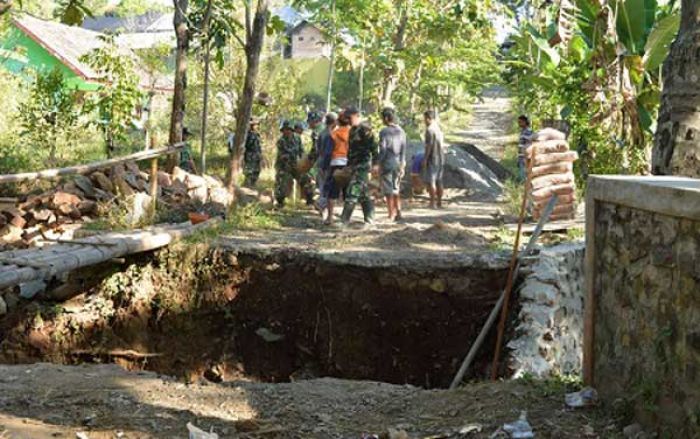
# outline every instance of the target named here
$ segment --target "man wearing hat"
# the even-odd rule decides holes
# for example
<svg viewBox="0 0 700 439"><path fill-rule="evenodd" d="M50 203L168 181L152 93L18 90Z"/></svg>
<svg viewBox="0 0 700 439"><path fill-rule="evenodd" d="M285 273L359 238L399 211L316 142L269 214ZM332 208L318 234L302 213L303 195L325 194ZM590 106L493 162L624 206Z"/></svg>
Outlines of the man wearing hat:
<svg viewBox="0 0 700 439"><path fill-rule="evenodd" d="M359 111L352 107L345 110L345 114L349 119L352 127L349 134L348 166L352 169L352 175L346 190L345 204L341 218L344 224L348 224L357 203L362 207L365 223L369 225L374 224L374 205L370 195L369 184L369 174L377 163L378 155L378 145L374 133L368 124L362 123Z"/></svg>
<svg viewBox="0 0 700 439"><path fill-rule="evenodd" d="M262 154L261 138L257 129L260 121L256 118L251 118L244 148L244 173L245 177L244 186L249 187L254 187L257 183L261 170Z"/></svg>
<svg viewBox="0 0 700 439"><path fill-rule="evenodd" d="M308 175L299 175L297 168L297 163L302 155L302 151L301 144L290 121L286 121L282 123L281 131L282 135L277 144L277 156L275 164L276 171L275 196L279 207L283 207L287 196L292 185L295 179L297 181L306 198L307 205L313 204L313 189Z"/></svg>

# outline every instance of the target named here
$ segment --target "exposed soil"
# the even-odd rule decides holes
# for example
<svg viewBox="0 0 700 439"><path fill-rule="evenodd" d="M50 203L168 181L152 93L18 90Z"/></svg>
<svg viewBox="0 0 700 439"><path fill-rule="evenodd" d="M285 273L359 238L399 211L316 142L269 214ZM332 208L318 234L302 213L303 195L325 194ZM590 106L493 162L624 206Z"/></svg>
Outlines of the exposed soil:
<svg viewBox="0 0 700 439"><path fill-rule="evenodd" d="M28 303L23 309L0 321L0 363L47 361L74 364L90 361L115 361L131 369L143 368L193 380L206 374L218 376L242 376L267 381L286 381L295 376L330 376L437 387L448 385L467 347L464 340L475 339L505 282L505 263L473 258L471 266L439 267L428 264L411 267L398 263L368 267L297 251L277 252L271 256L184 246L164 252L152 261L144 257L125 271L108 278L100 288L64 304ZM484 376L491 349L485 348L473 369L475 377ZM199 262L193 273L178 270L195 262Z"/></svg>
<svg viewBox="0 0 700 439"><path fill-rule="evenodd" d="M386 434L389 428L407 431L409 438L488 438L504 423L517 419L521 410L527 410L529 420L538 438L622 437L608 410L566 411L563 406L564 389L558 386L512 382L474 384L455 391L429 391L410 386L399 386L373 382L324 379L281 384L269 384L240 381L214 384L204 382L188 385L150 373L129 373L115 366L84 366L74 367L39 364L30 366L0 366L0 437L41 439L48 438L74 438L79 431L91 439L134 438L187 438L186 423L190 422L207 431L211 429L223 438L361 438L363 434ZM460 430L473 432L459 435Z"/></svg>

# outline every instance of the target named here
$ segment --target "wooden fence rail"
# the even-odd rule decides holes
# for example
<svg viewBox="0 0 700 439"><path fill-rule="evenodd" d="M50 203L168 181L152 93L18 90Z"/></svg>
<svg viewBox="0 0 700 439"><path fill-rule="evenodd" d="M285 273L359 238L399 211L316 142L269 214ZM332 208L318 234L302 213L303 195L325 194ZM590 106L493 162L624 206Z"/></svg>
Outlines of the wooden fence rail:
<svg viewBox="0 0 700 439"><path fill-rule="evenodd" d="M0 175L0 184L5 183L13 183L38 179L54 179L62 176L82 174L87 174L98 170L125 163L142 161L157 158L161 156L173 154L179 152L185 145L185 143L179 143L174 145L142 151L123 157L109 159L91 163L61 168L48 169L36 172Z"/></svg>

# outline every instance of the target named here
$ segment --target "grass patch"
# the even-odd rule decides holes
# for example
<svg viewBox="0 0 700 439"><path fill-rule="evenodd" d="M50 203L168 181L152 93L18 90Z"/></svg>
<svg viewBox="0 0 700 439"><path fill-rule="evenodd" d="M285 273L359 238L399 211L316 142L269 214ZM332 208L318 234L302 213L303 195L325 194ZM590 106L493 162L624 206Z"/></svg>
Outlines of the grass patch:
<svg viewBox="0 0 700 439"><path fill-rule="evenodd" d="M577 375L560 375L558 374L546 379L537 379L532 375L526 373L517 380L531 386L535 389L538 395L542 397L546 397L579 391L583 388L583 381L581 376Z"/></svg>
<svg viewBox="0 0 700 439"><path fill-rule="evenodd" d="M282 228L282 214L277 213L265 208L258 204L251 204L244 206L234 206L229 212L225 221L214 226L200 230L185 239L185 242L190 244L209 243L222 236L240 231L276 230Z"/></svg>
<svg viewBox="0 0 700 439"><path fill-rule="evenodd" d="M505 214L510 216L519 217L522 206L522 201L524 194L523 184L513 179L509 179L504 183L503 190L504 208Z"/></svg>
<svg viewBox="0 0 700 439"><path fill-rule="evenodd" d="M282 228L282 215L265 208L258 204L250 204L245 206L236 206L231 209L228 214L226 224L234 230L270 230Z"/></svg>

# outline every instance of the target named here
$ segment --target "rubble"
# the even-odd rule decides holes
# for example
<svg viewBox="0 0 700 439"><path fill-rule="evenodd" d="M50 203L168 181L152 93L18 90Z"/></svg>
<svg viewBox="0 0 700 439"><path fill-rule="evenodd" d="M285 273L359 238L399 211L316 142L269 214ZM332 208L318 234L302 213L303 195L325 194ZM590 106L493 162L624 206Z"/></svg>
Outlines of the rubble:
<svg viewBox="0 0 700 439"><path fill-rule="evenodd" d="M52 239L62 237L69 230L100 216L100 206L109 203L116 203L126 206L127 215L126 222L134 227L142 222L150 211L153 196L150 192L150 175L141 171L136 163L128 163L86 175L77 175L48 191L32 194L18 200L13 204L3 203L0 207L0 247L25 248L41 245L45 238ZM194 175L176 167L172 175L162 171L158 172L158 202L168 206L206 204L221 213L232 203L233 197L215 177ZM259 198L257 194L249 197Z"/></svg>

